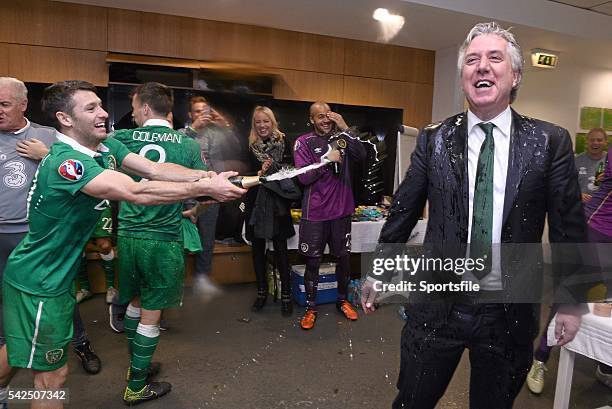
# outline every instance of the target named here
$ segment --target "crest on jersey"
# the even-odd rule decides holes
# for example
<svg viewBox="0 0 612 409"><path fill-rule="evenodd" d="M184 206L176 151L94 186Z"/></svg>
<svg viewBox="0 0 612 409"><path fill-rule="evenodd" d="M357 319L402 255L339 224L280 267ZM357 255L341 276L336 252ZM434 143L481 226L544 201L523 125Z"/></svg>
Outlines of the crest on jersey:
<svg viewBox="0 0 612 409"><path fill-rule="evenodd" d="M63 349L54 349L56 350L51 350L47 352L46 351L45 357L46 361L51 365L55 364L61 360L64 354L64 353Z"/></svg>
<svg viewBox="0 0 612 409"><path fill-rule="evenodd" d="M77 181L81 179L83 175L84 171L84 166L80 161L76 160L69 159L64 161L59 167L58 171L61 176L66 179L72 181Z"/></svg>
<svg viewBox="0 0 612 409"><path fill-rule="evenodd" d="M116 170L117 168L117 162L116 158L112 155L109 155L108 158L108 163L107 168L111 170Z"/></svg>

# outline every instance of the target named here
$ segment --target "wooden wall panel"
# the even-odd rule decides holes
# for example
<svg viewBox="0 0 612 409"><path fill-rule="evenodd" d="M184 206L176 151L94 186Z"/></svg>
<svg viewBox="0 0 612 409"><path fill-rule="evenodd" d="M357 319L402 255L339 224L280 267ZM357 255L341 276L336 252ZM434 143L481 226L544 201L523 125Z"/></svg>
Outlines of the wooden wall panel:
<svg viewBox="0 0 612 409"><path fill-rule="evenodd" d="M344 70L344 39L288 31L278 30L274 30L271 39L272 56L269 61L270 66L281 68L286 68L337 74L343 74Z"/></svg>
<svg viewBox="0 0 612 409"><path fill-rule="evenodd" d="M344 40L337 38L245 25L216 22L201 20L198 29L198 50L196 58L208 60L227 61L236 61L260 64L269 67L328 73L343 74Z"/></svg>
<svg viewBox="0 0 612 409"><path fill-rule="evenodd" d="M198 27L198 20L182 17L114 9L108 9L108 51L115 52L187 58L194 58L195 53L194 46L194 39L197 35Z"/></svg>
<svg viewBox="0 0 612 409"><path fill-rule="evenodd" d="M38 0L1 0L0 5L0 15L2 19L0 26L0 42L50 46L96 50L107 50L107 8Z"/></svg>
<svg viewBox="0 0 612 409"><path fill-rule="evenodd" d="M271 53L269 45L270 41L262 41L269 37L269 29L252 26L149 13L145 13L115 9L109 9L109 51L114 52L194 59L209 61L222 61L262 63L270 59Z"/></svg>
<svg viewBox="0 0 612 409"><path fill-rule="evenodd" d="M344 103L348 104L398 108L403 108L403 97L405 82L385 80L369 78L344 76Z"/></svg>
<svg viewBox="0 0 612 409"><path fill-rule="evenodd" d="M402 55L403 49L398 47L367 42L354 40L346 40L345 61L345 67L344 72L347 75L404 81L408 81L402 62Z"/></svg>
<svg viewBox="0 0 612 409"><path fill-rule="evenodd" d="M73 79L87 80L97 85L108 85L108 70L105 62L106 52L79 50L9 44L8 53L9 74L20 79L25 82L42 82L50 83L62 80Z"/></svg>
<svg viewBox="0 0 612 409"><path fill-rule="evenodd" d="M435 51L433 51L353 40L345 40L345 59L344 74L348 75L384 79L411 82L433 84Z"/></svg>
<svg viewBox="0 0 612 409"><path fill-rule="evenodd" d="M344 76L344 104L400 108L404 110L404 123L408 125L420 128L425 125L431 122L431 117L433 94L433 85L358 77Z"/></svg>
<svg viewBox="0 0 612 409"><path fill-rule="evenodd" d="M194 19L181 17L114 9L109 9L109 51L116 52L198 59L213 61L236 61L262 64L269 67L342 74L344 69L344 39L245 25Z"/></svg>
<svg viewBox="0 0 612 409"><path fill-rule="evenodd" d="M0 76L8 76L9 74L8 52L8 44L2 43L0 43L0 57L0 70Z"/></svg>
<svg viewBox="0 0 612 409"><path fill-rule="evenodd" d="M332 102L341 103L343 99L343 76L339 75L290 70L279 70L279 77L275 84L273 92L275 98L292 100L309 101L323 100L332 103Z"/></svg>
<svg viewBox="0 0 612 409"><path fill-rule="evenodd" d="M271 29L253 26L201 20L199 28L201 39L198 43L198 58L213 61L224 61L254 63L266 66L272 55L272 51L270 39L272 33Z"/></svg>
<svg viewBox="0 0 612 409"><path fill-rule="evenodd" d="M416 83L434 85L435 63L435 51L429 50L417 49L411 48L411 59L409 64L407 64L405 68L407 73L407 81Z"/></svg>
<svg viewBox="0 0 612 409"><path fill-rule="evenodd" d="M162 57L170 57L217 62L243 62L278 69L281 77L273 89L276 98L311 101L319 99L349 104L403 108L407 124L418 126L428 123L431 113L435 53L431 51L309 34L276 29L174 16L40 0L0 0L0 14L4 23L0 26L0 56L0 70L28 81L50 82L70 78L83 78L100 85L107 85L108 78L105 51Z"/></svg>
<svg viewBox="0 0 612 409"><path fill-rule="evenodd" d="M404 89L403 97L404 99L404 124L419 128L420 128L431 123L433 96L433 85L425 84L421 84L407 83Z"/></svg>

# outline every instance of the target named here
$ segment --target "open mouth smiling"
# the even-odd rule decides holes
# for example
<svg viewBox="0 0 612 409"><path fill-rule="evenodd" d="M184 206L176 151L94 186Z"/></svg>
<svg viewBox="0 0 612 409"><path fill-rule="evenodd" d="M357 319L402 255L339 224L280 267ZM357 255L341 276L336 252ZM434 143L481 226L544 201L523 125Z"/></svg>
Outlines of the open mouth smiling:
<svg viewBox="0 0 612 409"><path fill-rule="evenodd" d="M477 88L489 88L493 86L494 85L492 81L486 80L479 80L473 85Z"/></svg>

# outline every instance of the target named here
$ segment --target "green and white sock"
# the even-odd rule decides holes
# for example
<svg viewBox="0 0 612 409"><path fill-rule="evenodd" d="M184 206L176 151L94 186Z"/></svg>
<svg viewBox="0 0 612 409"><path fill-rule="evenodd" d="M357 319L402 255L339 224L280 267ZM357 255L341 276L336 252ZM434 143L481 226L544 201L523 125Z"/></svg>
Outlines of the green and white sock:
<svg viewBox="0 0 612 409"><path fill-rule="evenodd" d="M135 337L136 333L140 320L141 314L141 310L139 307L135 307L131 304L129 304L126 310L124 318L124 328L126 335L128 343L128 352L132 355L132 344Z"/></svg>
<svg viewBox="0 0 612 409"><path fill-rule="evenodd" d="M100 254L102 267L105 274L106 288L114 287L115 276L114 271L114 251L112 248L108 254Z"/></svg>
<svg viewBox="0 0 612 409"><path fill-rule="evenodd" d="M90 285L89 278L87 272L87 259L85 253L83 253L81 260L78 276L78 282L81 289L90 291Z"/></svg>
<svg viewBox="0 0 612 409"><path fill-rule="evenodd" d="M160 335L159 325L146 325L139 323L132 345L131 374L128 386L131 391L140 391L146 384L146 379L153 355L159 341L159 333Z"/></svg>

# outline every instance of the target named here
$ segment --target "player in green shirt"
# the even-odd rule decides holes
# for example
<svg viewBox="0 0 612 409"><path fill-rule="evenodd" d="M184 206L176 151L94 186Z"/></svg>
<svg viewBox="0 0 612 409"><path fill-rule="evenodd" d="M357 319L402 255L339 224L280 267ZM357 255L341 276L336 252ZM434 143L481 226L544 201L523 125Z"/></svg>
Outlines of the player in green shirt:
<svg viewBox="0 0 612 409"><path fill-rule="evenodd" d="M178 307L182 304L182 295L184 272L183 239L181 225L183 207L181 203L156 206L145 206L129 203L121 203L118 219L118 239L120 304L129 302L124 320L130 355L130 369L128 373L128 385L124 393L124 402L129 403L141 400L142 391L146 392L146 381L154 352L158 343L160 331L159 327L162 309ZM111 136L121 142L131 151L158 163L171 162L195 169L206 169L201 158L199 144L189 137L174 130L166 119L173 106L173 91L161 83L150 82L138 86L132 96L133 119L139 128L120 130ZM141 178L134 175L135 182Z"/></svg>
<svg viewBox="0 0 612 409"><path fill-rule="evenodd" d="M193 170L169 163L155 163L141 156L131 153L121 142L107 137L105 123L108 117L92 84L82 81L65 81L52 85L45 90L42 101L43 112L56 122L58 142L52 145L50 152L41 162L33 181L28 200L30 230L8 259L4 272L3 295L6 344L0 351L0 386L7 386L14 372L12 367L33 369L36 389L47 390L62 388L68 373L66 352L73 332L72 318L75 302L74 282L83 248L93 231L102 211L108 206L108 200L123 200L145 205L167 204L199 196L210 196L219 201L236 199L246 193L226 180L235 172L227 172L218 175L200 170ZM149 383L143 396L154 398L168 392L170 388L169 383ZM146 177L149 181L138 183L125 174L108 169L111 162L125 170ZM45 408L63 408L61 401L44 401Z"/></svg>

